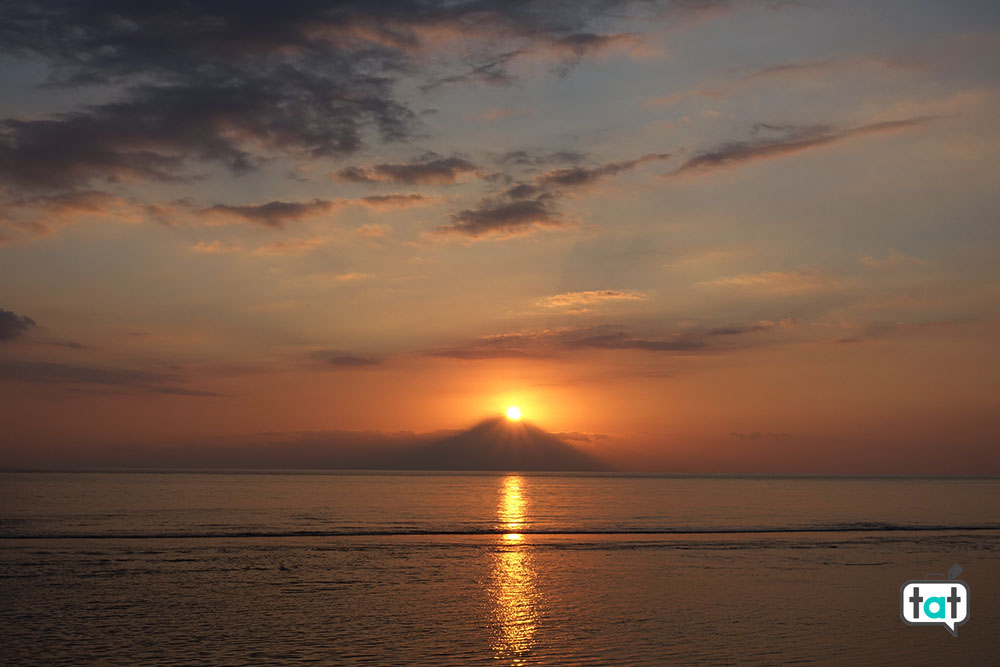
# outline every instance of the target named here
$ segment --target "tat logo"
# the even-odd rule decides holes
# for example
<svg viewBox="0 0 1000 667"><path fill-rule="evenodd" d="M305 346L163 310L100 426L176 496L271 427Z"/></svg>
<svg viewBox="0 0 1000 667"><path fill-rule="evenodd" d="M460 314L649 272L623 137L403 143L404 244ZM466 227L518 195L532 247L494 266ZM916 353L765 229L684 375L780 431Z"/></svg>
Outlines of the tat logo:
<svg viewBox="0 0 1000 667"><path fill-rule="evenodd" d="M948 571L946 579L941 575L926 575L927 579L907 581L901 589L901 619L909 625L944 625L952 635L957 637L957 627L969 620L969 588L966 583L957 579L963 570L957 563ZM935 579L929 577L939 577Z"/></svg>

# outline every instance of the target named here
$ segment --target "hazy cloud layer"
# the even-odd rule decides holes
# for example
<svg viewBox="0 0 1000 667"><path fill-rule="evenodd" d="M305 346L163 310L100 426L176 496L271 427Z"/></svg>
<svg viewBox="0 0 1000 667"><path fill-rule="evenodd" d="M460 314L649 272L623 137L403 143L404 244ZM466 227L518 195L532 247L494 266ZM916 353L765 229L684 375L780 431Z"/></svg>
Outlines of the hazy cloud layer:
<svg viewBox="0 0 1000 667"><path fill-rule="evenodd" d="M142 393L167 394L190 396L217 396L213 393L189 389L175 384L179 378L171 374L111 367L90 367L40 361L0 361L0 381L16 381L32 383L52 383L66 386L81 385L94 385L118 388L123 391Z"/></svg>
<svg viewBox="0 0 1000 667"><path fill-rule="evenodd" d="M668 353L680 353L704 350L709 348L698 331L685 332L663 337L651 337L635 336L615 326L602 326L591 328L549 330L538 332L497 334L461 345L433 350L426 354L432 356L466 360L529 357L555 357L567 352L585 350L627 350Z"/></svg>
<svg viewBox="0 0 1000 667"><path fill-rule="evenodd" d="M371 357L360 356L336 350L320 350L310 354L311 358L323 362L324 365L336 367L357 368L361 368L375 366L381 363L381 360Z"/></svg>

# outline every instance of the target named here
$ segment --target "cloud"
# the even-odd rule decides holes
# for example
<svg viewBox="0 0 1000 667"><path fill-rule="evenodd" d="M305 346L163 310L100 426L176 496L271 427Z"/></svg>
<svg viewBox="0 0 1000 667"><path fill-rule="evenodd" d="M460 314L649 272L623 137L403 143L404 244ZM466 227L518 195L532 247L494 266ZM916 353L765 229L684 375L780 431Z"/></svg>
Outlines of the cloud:
<svg viewBox="0 0 1000 667"><path fill-rule="evenodd" d="M325 240L318 238L308 238L304 239L295 239L284 241L279 241L262 245L254 249L253 253L257 255L277 255L301 252L315 248L323 244Z"/></svg>
<svg viewBox="0 0 1000 667"><path fill-rule="evenodd" d="M354 153L362 147L361 128L373 123L386 139L405 137L409 111L387 98L386 84L377 80L322 74L317 71L278 67L276 72L230 72L187 82L132 87L126 99L37 120L6 119L0 123L0 176L14 186L35 189L71 188L93 182L176 181L186 177L185 166L191 159L218 163L237 173L251 171L273 152L299 158L314 158ZM212 71L209 66L194 71Z"/></svg>
<svg viewBox="0 0 1000 667"><path fill-rule="evenodd" d="M85 384L120 387L134 392L194 396L219 396L214 393L189 389L172 384L179 378L172 375L152 372L117 368L86 367L39 361L0 361L0 380L34 383L49 383L67 385Z"/></svg>
<svg viewBox="0 0 1000 667"><path fill-rule="evenodd" d="M427 93L445 84L483 84L497 86L508 85L514 81L514 77L508 70L508 65L518 58L529 53L522 49L515 49L507 52L490 54L471 67L460 73L439 78L431 81L421 86L421 91Z"/></svg>
<svg viewBox="0 0 1000 667"><path fill-rule="evenodd" d="M632 337L623 332L609 333L564 341L565 348L573 349L635 350L657 352L682 352L698 350L704 347L704 343L698 340L667 338L669 339L653 339Z"/></svg>
<svg viewBox="0 0 1000 667"><path fill-rule="evenodd" d="M565 309L576 312L584 312L588 310L587 306L602 302L613 301L636 301L645 300L648 296L639 292L624 290L591 290L587 291L567 292L547 297L537 302L537 305L545 307Z"/></svg>
<svg viewBox="0 0 1000 667"><path fill-rule="evenodd" d="M577 166L552 170L539 175L530 182L518 182L511 184L513 180L502 175L495 179L507 183L508 187L497 195L484 198L475 208L465 209L453 214L451 224L437 229L437 233L442 235L463 236L474 240L489 237L508 238L525 234L540 228L569 227L569 223L556 212L556 202L570 190L589 186L599 180L637 167L650 161L666 159L670 154L658 153L645 155L632 160L611 162L593 167ZM503 159L519 165L533 162L532 156L522 151L506 154ZM576 153L557 154L573 159L578 158ZM535 155L534 164L538 163Z"/></svg>
<svg viewBox="0 0 1000 667"><path fill-rule="evenodd" d="M769 331L776 329L791 329L799 327L803 325L803 321L794 317L789 317L779 320L760 320L756 322L747 324L733 325L713 328L707 331L707 336L735 336L758 333ZM819 323L811 323L816 326Z"/></svg>
<svg viewBox="0 0 1000 667"><path fill-rule="evenodd" d="M375 366L380 364L381 360L374 358L354 355L335 350L320 350L310 354L311 358L322 361L325 365L337 367L356 368L362 368Z"/></svg>
<svg viewBox="0 0 1000 667"><path fill-rule="evenodd" d="M136 221L142 219L143 207L131 201L109 193L95 190L76 190L59 193L29 196L18 196L19 192L12 188L13 197L4 201L0 197L0 224L6 224L20 232L19 237L46 237L51 235L54 229L70 224L77 218L99 216L103 219L113 219L123 221ZM0 195L4 190L0 184Z"/></svg>
<svg viewBox="0 0 1000 667"><path fill-rule="evenodd" d="M644 45L639 35L631 33L596 34L592 32L580 32L553 40L544 47L544 51L552 54L562 62L556 72L561 76L565 76L578 64L584 59L613 51L630 52L636 55L651 55L654 51Z"/></svg>
<svg viewBox="0 0 1000 667"><path fill-rule="evenodd" d="M587 157L582 153L575 151L555 151L549 152L535 151L516 150L506 152L497 159L501 164L519 166L535 166L556 163L576 163Z"/></svg>
<svg viewBox="0 0 1000 667"><path fill-rule="evenodd" d="M564 187L578 187L590 185L605 177L619 174L624 171L628 171L652 161L666 160L670 157L670 153L657 153L644 155L636 159L617 162L611 162L593 168L575 167L557 169L541 175L537 180L538 184Z"/></svg>
<svg viewBox="0 0 1000 667"><path fill-rule="evenodd" d="M729 81L706 85L652 98L643 103L643 108L651 108L675 104L690 98L702 98L712 100L721 99L742 90L764 83L775 83L786 86L797 81L803 81L811 84L819 80L828 80L833 76L840 74L855 74L901 72L921 68L915 63L893 61L877 56L860 56L852 58L802 61L781 63L756 69Z"/></svg>
<svg viewBox="0 0 1000 667"><path fill-rule="evenodd" d="M249 172L277 156L307 161L355 154L373 141L391 142L411 137L419 126L418 115L397 95L397 82L439 68L462 67L456 75L427 74L424 89L446 82L510 83L509 63L525 54L549 52L574 61L630 42L634 37L619 33L599 34L595 28L620 19L704 13L706 7L725 7L724 1L676 2L664 6L639 0L579 0L575 2L533 3L493 0L454 2L422 0L316 0L309 2L116 3L51 0L44 3L0 3L0 53L46 65L50 85L73 87L101 85L109 92L110 101L35 117L0 119L0 180L16 189L75 189L96 182L173 181L190 178L192 163L215 163L237 173ZM427 182L403 173L392 182Z"/></svg>
<svg viewBox="0 0 1000 667"><path fill-rule="evenodd" d="M219 254L241 252L243 247L237 244L228 244L217 240L208 242L200 241L190 248L192 252L204 254Z"/></svg>
<svg viewBox="0 0 1000 667"><path fill-rule="evenodd" d="M460 156L443 157L434 153L428 153L407 163L384 163L366 167L346 167L335 174L335 180L360 183L386 183L420 185L446 185L456 183L464 175L477 173L477 166Z"/></svg>
<svg viewBox="0 0 1000 667"><path fill-rule="evenodd" d="M831 286L835 284L833 280L822 275L789 271L771 271L752 274L744 274L735 276L725 277L699 283L701 285L717 287L733 287L749 289L753 288L780 291L805 291L819 289Z"/></svg>
<svg viewBox="0 0 1000 667"><path fill-rule="evenodd" d="M731 326L712 329L708 331L708 336L731 336L757 333L769 330L771 327L761 324L742 326Z"/></svg>
<svg viewBox="0 0 1000 667"><path fill-rule="evenodd" d="M317 199L302 202L274 201L258 204L233 205L225 204L216 204L199 210L197 214L203 218L225 223L232 221L257 224L273 228L282 228L289 223L328 214L335 209L347 206L361 206L376 210L402 209L426 204L435 198L417 194L388 194L367 196L355 199L340 198L336 199Z"/></svg>
<svg viewBox="0 0 1000 667"><path fill-rule="evenodd" d="M760 432L755 431L750 433L740 432L732 432L729 434L733 437L741 439L761 439L765 438L770 439L785 439L791 437L790 433Z"/></svg>
<svg viewBox="0 0 1000 667"><path fill-rule="evenodd" d="M532 109L524 109L500 107L495 107L476 114L472 117L477 120L488 123L496 122L510 118L515 117L536 115L537 112Z"/></svg>
<svg viewBox="0 0 1000 667"><path fill-rule="evenodd" d="M897 250L893 249L884 257L865 256L860 258L859 262L868 268L885 270L890 269L894 269L906 266L919 267L929 266L930 262L919 258L908 256Z"/></svg>
<svg viewBox="0 0 1000 667"><path fill-rule="evenodd" d="M408 208L425 204L431 201L433 198L417 194L389 194L387 195L375 195L363 197L354 201L358 204L379 210L390 209L399 209Z"/></svg>
<svg viewBox="0 0 1000 667"><path fill-rule="evenodd" d="M85 191L74 191L54 195L34 197L16 202L19 206L36 206L58 215L69 216L101 213L105 214L111 212L116 205L121 205L125 203L121 198L102 191L87 190Z"/></svg>
<svg viewBox="0 0 1000 667"><path fill-rule="evenodd" d="M539 356L541 351L536 349L539 336L531 334L525 335L514 333L491 335L467 344L432 350L426 353L426 356L441 357L464 360L473 360L515 358Z"/></svg>
<svg viewBox="0 0 1000 667"><path fill-rule="evenodd" d="M281 228L287 223L328 213L334 206L334 202L327 200L316 199L310 202L295 202L273 201L262 204L234 205L226 205L218 204L201 210L200 214L205 217L218 218L225 220L235 219L239 221L252 223L274 228Z"/></svg>
<svg viewBox="0 0 1000 667"><path fill-rule="evenodd" d="M476 239L488 236L510 237L522 234L535 228L550 228L566 226L568 223L557 216L552 205L553 197L547 193L530 199L489 198L482 201L477 207L460 211L452 215L452 224L438 229L438 234L463 236Z"/></svg>
<svg viewBox="0 0 1000 667"><path fill-rule="evenodd" d="M762 133L767 137L723 144L689 159L668 176L675 176L694 172L702 173L756 161L781 157L825 147L851 139L873 135L916 128L929 121L929 117L922 117L874 123L849 129L836 129L825 126L802 127L759 124L755 127L755 134Z"/></svg>
<svg viewBox="0 0 1000 667"><path fill-rule="evenodd" d="M26 333L31 329L37 326L35 321L26 316L20 316L10 310L0 309L0 341L6 341L11 340Z"/></svg>
<svg viewBox="0 0 1000 667"><path fill-rule="evenodd" d="M697 336L683 333L666 337L638 337L611 326L576 328L519 333L508 333L492 335L460 345L428 351L427 356L442 357L464 360L480 360L514 358L550 358L584 350L627 350L657 353L683 353L711 349Z"/></svg>

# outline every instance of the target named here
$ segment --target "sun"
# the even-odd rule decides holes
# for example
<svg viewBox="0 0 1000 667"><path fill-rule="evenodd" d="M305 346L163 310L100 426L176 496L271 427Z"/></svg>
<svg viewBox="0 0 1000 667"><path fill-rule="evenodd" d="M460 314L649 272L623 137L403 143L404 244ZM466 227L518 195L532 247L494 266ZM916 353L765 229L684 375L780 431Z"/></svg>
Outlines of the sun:
<svg viewBox="0 0 1000 667"><path fill-rule="evenodd" d="M517 406L509 406L506 411L506 416L508 420L515 421L519 421L522 416L520 408Z"/></svg>

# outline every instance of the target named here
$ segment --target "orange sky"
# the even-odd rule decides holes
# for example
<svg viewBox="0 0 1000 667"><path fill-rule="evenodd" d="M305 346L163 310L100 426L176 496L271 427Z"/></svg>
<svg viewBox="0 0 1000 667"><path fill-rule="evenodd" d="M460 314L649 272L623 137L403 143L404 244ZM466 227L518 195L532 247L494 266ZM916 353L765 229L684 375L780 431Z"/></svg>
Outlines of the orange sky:
<svg viewBox="0 0 1000 667"><path fill-rule="evenodd" d="M350 20L307 8L226 25L191 10L175 25L151 8L134 7L128 21L151 45L136 52L128 34L57 2L63 34L26 21L23 36L3 40L0 172L0 467L77 464L102 447L219 446L218 442L325 431L427 432L465 427L516 403L526 419L634 470L1000 474L1000 312L997 79L1000 18L992 3L889 3L880 8L805 8L792 3L721 3L714 9L582 2L572 10L485 3L473 14L459 5L416 17L404 5L362 6Z"/></svg>

